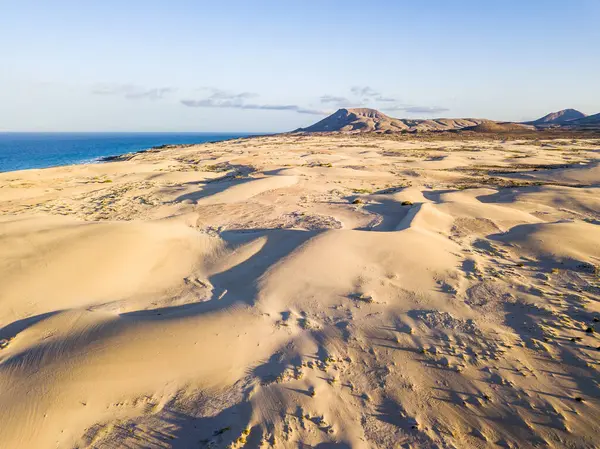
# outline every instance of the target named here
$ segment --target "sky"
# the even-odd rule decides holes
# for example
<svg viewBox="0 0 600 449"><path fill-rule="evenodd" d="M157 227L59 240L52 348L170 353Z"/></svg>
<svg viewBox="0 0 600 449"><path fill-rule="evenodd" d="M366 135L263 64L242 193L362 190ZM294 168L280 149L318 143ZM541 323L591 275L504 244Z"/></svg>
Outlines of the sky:
<svg viewBox="0 0 600 449"><path fill-rule="evenodd" d="M600 0L453 0L345 0L102 0L0 0L0 131L117 131L282 132L310 125L341 107L372 107L398 118L472 117L516 121L534 119L553 111L572 107L589 114L600 112Z"/></svg>

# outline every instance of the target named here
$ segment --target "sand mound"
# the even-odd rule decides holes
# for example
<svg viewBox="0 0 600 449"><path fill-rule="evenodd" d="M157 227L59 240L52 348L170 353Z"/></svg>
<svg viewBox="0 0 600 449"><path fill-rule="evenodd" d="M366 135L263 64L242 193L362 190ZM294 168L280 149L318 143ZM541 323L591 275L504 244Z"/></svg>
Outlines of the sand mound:
<svg viewBox="0 0 600 449"><path fill-rule="evenodd" d="M147 304L160 299L162 293L181 285L184 278L193 271L201 273L203 259L211 257L220 246L220 242L205 235L199 234L189 227L172 223L82 223L66 219L58 220L31 219L26 221L4 221L0 247L0 259L4 261L2 269L4 277L3 287L0 293L0 315L4 324L32 315L42 314L57 310L91 306L105 303L139 299ZM24 244L24 226L32 237ZM43 297L38 296L40 291L44 292ZM129 302L124 308L132 307ZM29 282L33 277L36 282Z"/></svg>
<svg viewBox="0 0 600 449"><path fill-rule="evenodd" d="M495 236L499 240L517 246L528 254L540 259L544 259L554 263L574 267L580 266L584 268L588 265L600 265L600 230L597 225L581 222L576 223L570 222L560 222L556 223L545 223L517 226L511 229L508 233Z"/></svg>

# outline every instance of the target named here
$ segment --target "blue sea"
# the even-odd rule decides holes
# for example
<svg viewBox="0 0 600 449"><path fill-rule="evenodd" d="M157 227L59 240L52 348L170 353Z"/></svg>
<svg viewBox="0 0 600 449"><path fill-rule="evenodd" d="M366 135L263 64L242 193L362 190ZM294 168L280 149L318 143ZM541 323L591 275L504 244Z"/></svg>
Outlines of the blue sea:
<svg viewBox="0 0 600 449"><path fill-rule="evenodd" d="M189 144L219 141L251 135L247 133L15 133L0 132L0 172L36 168L41 168L99 161L104 157L113 156L139 151L166 144Z"/></svg>

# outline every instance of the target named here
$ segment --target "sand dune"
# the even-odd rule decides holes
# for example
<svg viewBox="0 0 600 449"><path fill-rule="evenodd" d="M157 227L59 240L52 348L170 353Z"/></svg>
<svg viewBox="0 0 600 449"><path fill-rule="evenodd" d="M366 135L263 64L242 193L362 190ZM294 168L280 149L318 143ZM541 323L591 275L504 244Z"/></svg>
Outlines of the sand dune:
<svg viewBox="0 0 600 449"><path fill-rule="evenodd" d="M379 448L596 447L598 438L600 333L600 216L598 158L600 141L592 139L539 141L534 134L529 140L389 140L374 136L320 136L288 135L245 139L137 154L127 161L0 174L0 408L0 448L185 448L252 447Z"/></svg>

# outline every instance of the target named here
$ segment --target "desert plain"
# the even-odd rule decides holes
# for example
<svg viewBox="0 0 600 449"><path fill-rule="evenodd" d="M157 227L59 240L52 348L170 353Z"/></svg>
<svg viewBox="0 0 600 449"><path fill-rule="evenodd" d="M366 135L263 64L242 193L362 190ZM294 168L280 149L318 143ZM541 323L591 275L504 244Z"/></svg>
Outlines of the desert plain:
<svg viewBox="0 0 600 449"><path fill-rule="evenodd" d="M409 137L289 134L156 149L105 163L0 173L0 448L457 448L600 448L600 276L600 139L593 136L564 137Z"/></svg>

